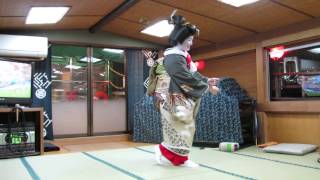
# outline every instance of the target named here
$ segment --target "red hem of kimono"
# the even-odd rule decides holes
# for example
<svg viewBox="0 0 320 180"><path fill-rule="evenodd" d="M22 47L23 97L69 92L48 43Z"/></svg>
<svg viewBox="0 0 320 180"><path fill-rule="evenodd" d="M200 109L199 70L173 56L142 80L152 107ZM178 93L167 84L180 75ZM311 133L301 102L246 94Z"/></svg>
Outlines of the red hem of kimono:
<svg viewBox="0 0 320 180"><path fill-rule="evenodd" d="M182 156L175 153L174 153L163 146L164 145L159 144L160 152L161 150L162 155L168 159L173 165L178 166L184 164L184 162L188 160L188 156Z"/></svg>

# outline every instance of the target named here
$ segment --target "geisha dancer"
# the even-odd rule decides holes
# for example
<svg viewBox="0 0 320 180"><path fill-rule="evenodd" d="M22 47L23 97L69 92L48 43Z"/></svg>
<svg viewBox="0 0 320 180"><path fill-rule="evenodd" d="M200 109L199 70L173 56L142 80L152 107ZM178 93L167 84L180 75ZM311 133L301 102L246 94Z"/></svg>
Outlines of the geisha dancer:
<svg viewBox="0 0 320 180"><path fill-rule="evenodd" d="M172 24L174 25L174 29L169 36L169 40L171 47L165 50L163 64L165 72L162 76L163 80L169 78L168 83L163 83L163 81L159 81L161 84L161 101L159 101L163 136L163 142L155 147L156 162L161 165L169 165L191 167L198 167L198 164L190 160L189 155L192 146L195 130L195 119L199 108L201 97L208 91L215 95L220 91L217 87L218 78L208 78L201 75L197 70L197 68L188 53L192 44L194 36L198 35L199 31L196 26L186 21L184 17L173 14L170 19ZM168 85L165 92L164 84Z"/></svg>

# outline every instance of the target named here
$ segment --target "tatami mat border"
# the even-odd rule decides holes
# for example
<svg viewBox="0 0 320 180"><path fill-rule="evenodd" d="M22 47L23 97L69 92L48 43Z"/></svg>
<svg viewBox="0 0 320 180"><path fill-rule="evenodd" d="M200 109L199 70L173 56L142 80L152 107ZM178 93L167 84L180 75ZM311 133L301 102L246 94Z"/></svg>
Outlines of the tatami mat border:
<svg viewBox="0 0 320 180"><path fill-rule="evenodd" d="M209 166L203 164L199 164L201 167L216 171L221 173L236 177L238 177L244 179L252 180L256 180L256 179L248 177L234 173L227 171L219 169ZM136 147L134 148L148 153L154 154L154 152L152 151L147 150L140 148Z"/></svg>

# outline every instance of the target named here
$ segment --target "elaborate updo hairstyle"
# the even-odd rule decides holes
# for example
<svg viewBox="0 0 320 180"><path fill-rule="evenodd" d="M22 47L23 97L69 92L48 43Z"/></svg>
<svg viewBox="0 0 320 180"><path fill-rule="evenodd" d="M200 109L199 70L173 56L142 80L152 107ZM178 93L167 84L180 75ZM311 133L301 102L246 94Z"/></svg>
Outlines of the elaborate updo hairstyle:
<svg viewBox="0 0 320 180"><path fill-rule="evenodd" d="M199 33L199 29L196 28L196 26L188 22L187 23L185 19L183 16L175 15L173 14L170 18L169 23L174 25L174 28L169 37L169 42L171 46L176 46L179 42L181 45L184 41L186 39L190 36L198 35Z"/></svg>

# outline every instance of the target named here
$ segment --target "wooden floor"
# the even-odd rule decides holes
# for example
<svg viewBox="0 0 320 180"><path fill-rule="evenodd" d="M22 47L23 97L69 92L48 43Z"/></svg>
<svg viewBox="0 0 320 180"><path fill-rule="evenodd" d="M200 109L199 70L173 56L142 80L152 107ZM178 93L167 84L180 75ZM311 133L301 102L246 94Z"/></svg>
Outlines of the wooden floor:
<svg viewBox="0 0 320 180"><path fill-rule="evenodd" d="M126 135L112 135L104 136L84 137L74 138L56 139L53 141L47 141L55 145L60 147L60 151L57 151L45 152L45 154L59 154L64 153L79 152L83 152L99 150L114 149L118 149L132 147L138 147L147 145L151 145L150 144L144 143L136 143L131 140L129 136L130 135L124 134Z"/></svg>

